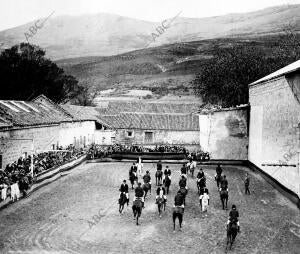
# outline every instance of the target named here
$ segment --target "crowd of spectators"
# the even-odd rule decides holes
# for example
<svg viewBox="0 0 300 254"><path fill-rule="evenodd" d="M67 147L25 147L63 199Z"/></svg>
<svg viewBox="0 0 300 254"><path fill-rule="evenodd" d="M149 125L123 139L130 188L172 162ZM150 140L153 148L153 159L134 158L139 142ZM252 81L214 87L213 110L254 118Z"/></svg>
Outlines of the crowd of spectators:
<svg viewBox="0 0 300 254"><path fill-rule="evenodd" d="M105 157L111 154L118 153L149 153L153 152L166 153L181 153L187 155L188 151L185 147L172 145L157 145L154 147L147 147L139 145L133 145L129 146L125 145L116 144L107 146L98 145L94 145L90 147L88 154L88 159L101 158Z"/></svg>
<svg viewBox="0 0 300 254"><path fill-rule="evenodd" d="M10 190L10 186L17 184L20 191L24 195L26 195L26 192L30 187L33 182L35 177L42 172L54 167L57 167L75 159L86 153L82 148L80 149L75 148L72 144L66 148L60 147L57 150L44 152L33 155L33 175L32 177L31 170L32 159L31 155L26 157L21 157L16 161L7 165L4 171L0 171L0 184L1 196L3 200L3 197L8 195ZM8 192L5 196L6 190L4 190L5 187Z"/></svg>
<svg viewBox="0 0 300 254"><path fill-rule="evenodd" d="M196 161L208 161L210 160L210 156L208 152L204 152L200 150L201 151L198 151L194 153L190 153L187 157L188 159Z"/></svg>

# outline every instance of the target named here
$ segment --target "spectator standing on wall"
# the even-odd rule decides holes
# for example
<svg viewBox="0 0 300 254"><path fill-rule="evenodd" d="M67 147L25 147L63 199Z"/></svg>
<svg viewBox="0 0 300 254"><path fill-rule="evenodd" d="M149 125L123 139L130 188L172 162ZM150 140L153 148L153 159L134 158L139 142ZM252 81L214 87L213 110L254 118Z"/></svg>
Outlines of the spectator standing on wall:
<svg viewBox="0 0 300 254"><path fill-rule="evenodd" d="M246 173L244 181L245 187L245 194L249 194L250 196L249 184L250 186L250 178L248 173Z"/></svg>

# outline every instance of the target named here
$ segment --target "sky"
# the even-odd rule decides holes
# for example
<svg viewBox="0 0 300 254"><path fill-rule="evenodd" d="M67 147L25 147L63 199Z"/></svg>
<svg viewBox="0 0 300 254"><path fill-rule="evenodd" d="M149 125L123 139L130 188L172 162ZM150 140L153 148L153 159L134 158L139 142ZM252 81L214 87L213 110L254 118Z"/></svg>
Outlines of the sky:
<svg viewBox="0 0 300 254"><path fill-rule="evenodd" d="M280 5L296 4L300 4L300 0L210 0L206 1L202 0L0 0L0 31L30 22L34 20L48 16L54 12L53 16L70 15L79 15L95 13L111 13L133 18L149 21L155 21L159 22L172 17L181 11L180 17L190 17L197 18L222 15L230 13L240 13L254 11L268 7Z"/></svg>

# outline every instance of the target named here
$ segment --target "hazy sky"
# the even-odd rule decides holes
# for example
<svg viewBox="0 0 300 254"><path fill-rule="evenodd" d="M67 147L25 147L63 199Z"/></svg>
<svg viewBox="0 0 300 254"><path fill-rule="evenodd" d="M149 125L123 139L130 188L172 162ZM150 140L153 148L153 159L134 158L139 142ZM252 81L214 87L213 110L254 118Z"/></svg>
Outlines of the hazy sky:
<svg viewBox="0 0 300 254"><path fill-rule="evenodd" d="M289 4L300 4L300 0L205 0L116 0L0 0L0 30L2 30L20 25L42 17L46 17L55 11L53 16L64 15L75 15L104 12L118 14L124 16L151 21L160 21L172 17L181 11L181 17L204 17L221 15L231 13L254 11L271 6Z"/></svg>

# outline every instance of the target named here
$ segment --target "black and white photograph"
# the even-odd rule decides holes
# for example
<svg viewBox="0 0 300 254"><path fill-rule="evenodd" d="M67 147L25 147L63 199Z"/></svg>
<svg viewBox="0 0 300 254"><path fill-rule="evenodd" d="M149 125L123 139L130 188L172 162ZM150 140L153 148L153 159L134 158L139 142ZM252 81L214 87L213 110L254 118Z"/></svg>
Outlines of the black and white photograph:
<svg viewBox="0 0 300 254"><path fill-rule="evenodd" d="M0 254L227 254L300 254L300 0L24 0L0 0Z"/></svg>

